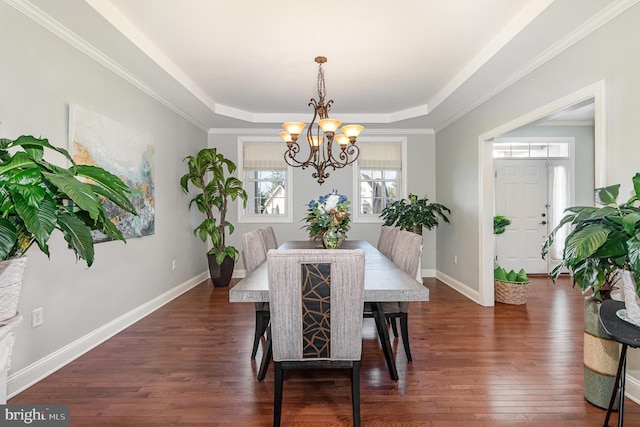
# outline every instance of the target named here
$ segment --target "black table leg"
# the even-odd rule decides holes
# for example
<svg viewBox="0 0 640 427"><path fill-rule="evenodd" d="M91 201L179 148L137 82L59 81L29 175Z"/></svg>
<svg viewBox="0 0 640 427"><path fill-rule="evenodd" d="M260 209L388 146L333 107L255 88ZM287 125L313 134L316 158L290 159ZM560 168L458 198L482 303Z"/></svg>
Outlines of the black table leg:
<svg viewBox="0 0 640 427"><path fill-rule="evenodd" d="M618 426L622 427L623 423L623 416L624 394L626 370L626 362L627 344L622 344L622 347L615 382L603 427L608 427L608 424L610 417L618 392L620 392L619 417Z"/></svg>
<svg viewBox="0 0 640 427"><path fill-rule="evenodd" d="M371 304L373 313L378 333L378 335L382 345L385 358L390 374L391 379L394 381L398 381L398 375L394 357L391 346L388 332L382 307L382 303L376 302Z"/></svg>

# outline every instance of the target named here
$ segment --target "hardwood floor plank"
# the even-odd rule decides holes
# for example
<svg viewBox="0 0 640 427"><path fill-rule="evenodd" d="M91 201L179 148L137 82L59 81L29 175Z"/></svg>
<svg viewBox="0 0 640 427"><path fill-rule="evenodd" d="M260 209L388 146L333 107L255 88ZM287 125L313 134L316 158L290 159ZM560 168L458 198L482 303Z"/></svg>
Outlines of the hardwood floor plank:
<svg viewBox="0 0 640 427"><path fill-rule="evenodd" d="M372 318L363 320L363 355L361 367L361 406L363 426L425 426L430 427L601 426L606 412L587 403L583 396L583 296L564 278L554 285L547 277L534 277L527 305L519 306L498 304L494 307L481 307L435 279L424 279L431 292L431 301L410 304L410 332L413 362L408 364L399 338L392 343L400 379L397 383L390 380ZM254 305L228 302L228 289L214 288L206 281L12 399L8 403L70 404L71 426L271 426L273 398L273 373L271 367L263 383L256 380L262 348L254 361L249 360L253 341ZM349 378L341 371L322 371L318 373L294 372L284 383L283 424L290 426L347 426L352 425ZM625 399L625 426L640 425L640 406ZM618 422L615 413L610 423Z"/></svg>

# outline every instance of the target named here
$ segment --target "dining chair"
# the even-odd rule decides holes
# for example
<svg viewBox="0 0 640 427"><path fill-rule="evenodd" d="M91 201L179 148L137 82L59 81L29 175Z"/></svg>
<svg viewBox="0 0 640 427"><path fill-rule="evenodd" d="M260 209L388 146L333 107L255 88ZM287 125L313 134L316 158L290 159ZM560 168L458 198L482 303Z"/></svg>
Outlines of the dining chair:
<svg viewBox="0 0 640 427"><path fill-rule="evenodd" d="M276 236L274 230L271 226L266 226L266 227L259 229L266 251L273 249L277 249L278 245Z"/></svg>
<svg viewBox="0 0 640 427"><path fill-rule="evenodd" d="M243 254L246 272L252 271L259 265L266 260L267 251L263 241L262 234L259 230L255 230L242 235ZM254 361L261 338L265 334L269 321L269 302L254 302L255 314L255 329L253 346L250 360Z"/></svg>
<svg viewBox="0 0 640 427"><path fill-rule="evenodd" d="M270 334L275 371L274 392L274 411L273 426L279 426L281 420L284 371L292 369L349 369L351 373L352 412L355 426L360 426L360 364L362 348L362 309L364 302L364 272L365 260L364 250L328 250L308 249L304 250L270 250L267 255L270 306L271 312Z"/></svg>
<svg viewBox="0 0 640 427"><path fill-rule="evenodd" d="M397 235L391 254L391 258L394 263L405 272L413 277L417 277L420 258L422 254L422 236L415 233L404 230L400 230ZM412 358L410 349L408 329L408 321L409 301L403 301L401 302L383 302L383 309L386 318L390 320L394 336L398 336L396 323L396 319L400 319L400 330L402 337L403 344L408 362L412 362Z"/></svg>
<svg viewBox="0 0 640 427"><path fill-rule="evenodd" d="M377 249L384 255L388 258L391 258L391 252L395 242L399 229L395 227L391 226L382 226L381 229L377 245Z"/></svg>

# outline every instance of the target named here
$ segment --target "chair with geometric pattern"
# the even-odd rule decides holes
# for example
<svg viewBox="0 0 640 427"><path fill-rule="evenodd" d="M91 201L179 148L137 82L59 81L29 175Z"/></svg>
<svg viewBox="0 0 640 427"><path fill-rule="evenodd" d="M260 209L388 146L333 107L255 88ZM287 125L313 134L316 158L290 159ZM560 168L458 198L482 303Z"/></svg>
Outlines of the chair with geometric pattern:
<svg viewBox="0 0 640 427"><path fill-rule="evenodd" d="M355 426L360 426L360 364L362 348L362 309L364 301L364 250L347 250L301 249L297 250L270 250L267 255L271 318L270 331L272 352L275 368L273 426L280 426L282 405L284 370L295 369L349 369L351 373L352 412Z"/></svg>

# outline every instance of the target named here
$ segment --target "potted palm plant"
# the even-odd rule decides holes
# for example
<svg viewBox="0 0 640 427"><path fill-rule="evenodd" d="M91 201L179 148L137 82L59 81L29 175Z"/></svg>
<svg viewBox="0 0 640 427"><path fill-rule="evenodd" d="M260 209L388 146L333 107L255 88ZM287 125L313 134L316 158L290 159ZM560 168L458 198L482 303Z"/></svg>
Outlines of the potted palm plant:
<svg viewBox="0 0 640 427"><path fill-rule="evenodd" d="M94 246L91 230L98 230L113 239L126 240L114 224L107 217L101 201L108 199L124 210L136 214L135 208L129 200L130 190L118 177L99 167L76 164L65 149L53 146L47 140L24 135L14 140L0 138L0 320L15 316L23 272L26 262L26 252L35 243L42 252L50 256L48 241L54 230L59 230L78 259L83 259L90 268L94 260ZM67 168L56 166L43 159L46 150L59 153L71 164ZM3 277L7 278L7 283L2 283Z"/></svg>
<svg viewBox="0 0 640 427"><path fill-rule="evenodd" d="M210 240L212 247L207 253L210 273L213 284L218 287L229 286L238 252L234 246L226 245L226 229L231 234L234 230L234 226L226 218L229 197L233 201L239 198L246 204L248 196L240 179L230 175L235 172L236 166L231 160L226 158L214 148L206 148L199 151L196 156L187 156L188 173L181 177L180 184L185 194L189 194L189 183L199 192L189 201L189 209L193 204L205 217L204 221L194 229L194 235L198 236L204 243Z"/></svg>
<svg viewBox="0 0 640 427"><path fill-rule="evenodd" d="M410 193L408 200L404 199L400 199L390 203L382 210L380 217L384 219L384 225L397 227L401 229L413 232L422 236L423 227L429 230L439 225L439 217L444 221L449 223L449 218L445 215L451 213L450 209L441 204L429 202L427 197L419 198L415 195Z"/></svg>

